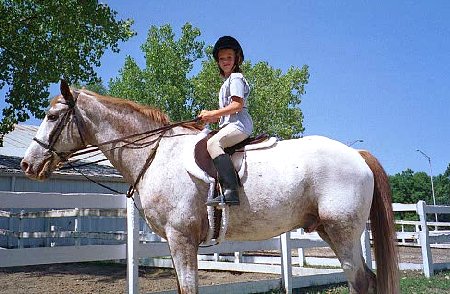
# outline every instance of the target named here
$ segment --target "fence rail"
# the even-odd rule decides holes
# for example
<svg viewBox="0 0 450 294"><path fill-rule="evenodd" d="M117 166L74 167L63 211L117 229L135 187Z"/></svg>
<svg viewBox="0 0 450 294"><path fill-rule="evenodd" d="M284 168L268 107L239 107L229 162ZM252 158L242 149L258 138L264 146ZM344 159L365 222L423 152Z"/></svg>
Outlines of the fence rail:
<svg viewBox="0 0 450 294"><path fill-rule="evenodd" d="M126 218L126 209L83 209L76 208L72 209L57 210L53 209L48 211L26 212L22 211L23 212L13 213L9 211L0 211L0 217L13 217L19 219L42 218L49 218L72 217L117 217Z"/></svg>
<svg viewBox="0 0 450 294"><path fill-rule="evenodd" d="M17 266L40 264L127 259L128 293L138 293L137 272L139 258L153 258L170 255L166 242L154 242L140 243L139 241L147 241L145 232L139 232L139 215L131 200L118 196L107 194L82 194L32 193L0 192L0 218L34 219L38 218L81 217L126 217L127 225L126 231L102 232L80 232L67 230L61 231L56 230L45 232L28 232L5 229L0 230L0 236L11 235L20 239L31 238L104 238L118 240L127 240L127 244L105 245L95 245L8 249L0 250L0 267ZM298 265L303 266L305 259L303 252L304 248L328 246L315 234L304 234L297 230L266 241L248 242L224 242L216 246L200 249L199 254L206 259L212 259L207 254L214 254L213 261L200 260L199 265L204 268L249 271L262 271L281 274L281 282L287 293L291 293L293 287L305 286L305 280L300 281L294 274L305 270L305 268L292 267L293 260L291 254L293 248L298 250L298 257L294 260ZM402 242L410 239L422 248L424 274L429 278L436 269L450 268L450 263L440 264L433 263L430 248L432 242L450 243L450 232L439 230L430 231L427 227L448 227L450 223L426 222L426 214L443 213L450 214L450 207L438 206L439 207L428 206L422 201L416 204L394 204L394 210L403 212L410 211L418 213L420 222L403 222L398 225L414 225L414 232L397 232L397 238ZM264 266L254 263L250 264L242 263L241 251L277 250L282 252L277 266ZM370 252L369 233L361 236L367 264L372 267ZM235 253L234 262L218 263L218 253ZM328 270L330 278L334 281L345 280L341 270ZM11 212L4 209L48 209L45 211L29 211ZM316 274L310 283L318 283ZM262 287L268 287L274 281L270 281Z"/></svg>

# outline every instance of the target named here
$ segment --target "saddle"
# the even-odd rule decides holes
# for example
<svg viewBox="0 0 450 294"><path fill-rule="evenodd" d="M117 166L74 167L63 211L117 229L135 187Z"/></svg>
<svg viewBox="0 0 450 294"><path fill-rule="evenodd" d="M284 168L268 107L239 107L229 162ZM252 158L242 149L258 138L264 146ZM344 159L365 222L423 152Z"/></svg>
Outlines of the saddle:
<svg viewBox="0 0 450 294"><path fill-rule="evenodd" d="M211 177L217 180L217 171L215 167L208 151L207 150L207 143L208 139L218 132L216 131L212 131L204 138L197 142L194 148L195 163L204 171ZM233 146L224 149L225 153L231 156L235 153L244 151L245 146L249 145L256 144L263 142L269 139L269 135L265 134L261 134L255 137L250 137L239 143Z"/></svg>
<svg viewBox="0 0 450 294"><path fill-rule="evenodd" d="M217 171L207 149L207 140L218 131L203 130L192 142L192 144L187 144L184 150L184 163L185 168L190 175L209 184L208 199L211 199L219 194L218 189ZM266 133L255 137L251 137L236 145L225 149L225 152L231 156L234 165L240 178L244 174L246 165L246 157L245 155L248 150L253 150L273 147L277 141L275 137L269 137ZM226 233L229 220L229 207L226 206L220 210L215 207L207 206L207 210L209 227L208 234L203 244L209 244L213 238L216 244L220 243L224 238Z"/></svg>

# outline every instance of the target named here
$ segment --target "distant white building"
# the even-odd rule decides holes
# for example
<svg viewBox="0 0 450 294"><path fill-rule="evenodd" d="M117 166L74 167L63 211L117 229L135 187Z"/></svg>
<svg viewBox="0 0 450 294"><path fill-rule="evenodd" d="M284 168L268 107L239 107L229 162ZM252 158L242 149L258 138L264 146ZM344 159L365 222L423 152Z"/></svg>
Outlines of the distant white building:
<svg viewBox="0 0 450 294"><path fill-rule="evenodd" d="M30 144L37 131L38 127L29 125L15 125L15 129L11 132L7 134L3 138L3 147L0 147L0 155L19 157L23 157L26 150Z"/></svg>
<svg viewBox="0 0 450 294"><path fill-rule="evenodd" d="M38 128L37 126L21 125L16 125L14 131L4 136L4 145L0 149L0 191L27 192L48 192L71 193L114 193L107 189L90 181L80 174L73 170L69 169L62 171L55 171L50 178L44 181L37 181L27 178L22 171L20 167L20 163ZM78 168L90 178L118 191L126 192L129 186L128 184L124 182L123 177L112 167L107 165L93 164ZM24 220L21 225L24 231L46 231L52 225L58 228L71 228L73 225L74 218L51 219L41 219ZM91 220L89 218L83 221L84 230L112 231L125 229L125 219L110 219L106 218L98 220ZM19 232L19 219L5 218L0 216L0 232L3 230ZM0 248L11 248L17 245L17 238L6 236L0 234ZM24 240L24 247L45 246L47 240L42 239L30 239ZM22 209L19 208L10 210L16 213ZM126 197L125 194L118 194L117 197ZM67 244L73 242L73 240L67 240ZM0 202L0 212L3 210ZM94 243L103 241L94 241Z"/></svg>
<svg viewBox="0 0 450 294"><path fill-rule="evenodd" d="M73 170L69 169L62 171L55 171L49 179L43 182L31 180L25 177L20 167L20 162L37 131L38 126L22 125L16 125L14 130L4 136L3 147L0 147L0 191L24 191L53 192L70 193L75 192L112 193L106 189L93 183L80 174ZM79 168L83 173L104 184L106 182L115 189L120 187L120 191L125 191L129 187L124 182L122 176L112 167L108 160L107 163L102 165L98 164L87 165ZM102 155L87 159L91 162L105 157Z"/></svg>
<svg viewBox="0 0 450 294"><path fill-rule="evenodd" d="M3 147L0 147L0 155L10 156L23 158L24 155L28 147L33 140L33 138L38 130L38 126L20 124L15 126L14 130L3 137ZM100 164L112 166L110 162L101 154L99 154L85 159L92 162L104 159L104 161L98 163Z"/></svg>

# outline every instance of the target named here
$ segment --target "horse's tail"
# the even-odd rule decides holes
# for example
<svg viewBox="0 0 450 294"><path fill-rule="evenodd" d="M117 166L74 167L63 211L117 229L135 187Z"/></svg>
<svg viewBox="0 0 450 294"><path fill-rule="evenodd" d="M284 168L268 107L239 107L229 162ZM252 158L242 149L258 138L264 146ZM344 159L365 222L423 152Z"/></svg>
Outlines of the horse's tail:
<svg viewBox="0 0 450 294"><path fill-rule="evenodd" d="M374 191L370 214L371 228L373 237L374 249L377 271L377 293L400 293L399 282L398 255L396 245L396 234L394 220L394 215L392 207L392 196L388 176L379 162L370 152L361 150L359 152L371 170L374 176Z"/></svg>

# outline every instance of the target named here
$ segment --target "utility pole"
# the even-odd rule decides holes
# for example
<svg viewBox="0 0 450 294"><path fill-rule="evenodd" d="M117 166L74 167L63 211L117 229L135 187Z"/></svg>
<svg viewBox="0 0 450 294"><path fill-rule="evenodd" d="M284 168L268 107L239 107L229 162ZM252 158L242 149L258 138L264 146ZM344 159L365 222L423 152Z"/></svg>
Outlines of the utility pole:
<svg viewBox="0 0 450 294"><path fill-rule="evenodd" d="M432 167L431 163L431 159L429 156L419 149L415 150L418 152L419 152L428 160L430 171L431 189L432 191L433 205L436 206L435 194L434 190L433 175ZM438 222L437 213L435 213L435 221ZM435 229L436 231L436 226Z"/></svg>
<svg viewBox="0 0 450 294"><path fill-rule="evenodd" d="M356 139L358 140L352 141L353 142L346 144L350 147L356 143L360 143L364 142L364 141L360 139Z"/></svg>

